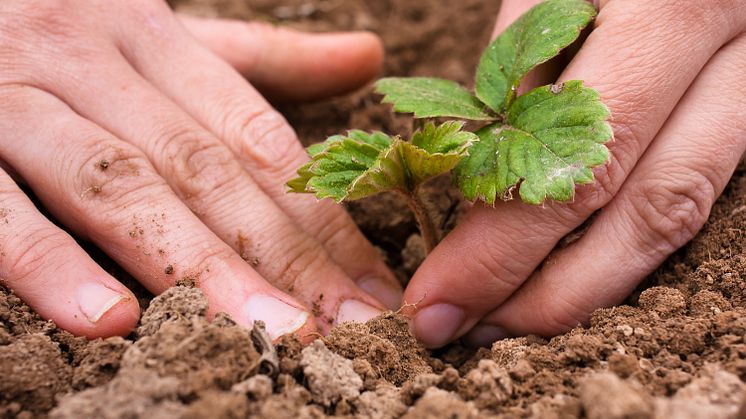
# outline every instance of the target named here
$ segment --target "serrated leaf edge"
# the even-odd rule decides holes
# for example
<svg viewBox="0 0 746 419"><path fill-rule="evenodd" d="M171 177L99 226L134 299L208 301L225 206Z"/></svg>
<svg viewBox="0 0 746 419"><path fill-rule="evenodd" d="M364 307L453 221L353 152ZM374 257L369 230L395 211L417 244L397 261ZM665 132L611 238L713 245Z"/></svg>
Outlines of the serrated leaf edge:
<svg viewBox="0 0 746 419"><path fill-rule="evenodd" d="M473 203L480 201L494 208L498 200L505 202L513 200L513 191L518 189L520 197L520 187L526 178L516 175L519 179L512 185L507 187L499 199L497 191L494 199L490 200L481 193L467 194L463 189L462 183L459 176L454 176L454 183L461 191L465 199ZM604 145L615 140L613 128L610 123L611 116L611 112L609 108L600 98L600 94L594 89L585 86L582 80L571 80L564 83L569 83L578 82L578 87L592 90L596 95L597 104L603 107L606 114L606 118L601 125L607 128L610 134L609 138L602 142L596 143ZM607 155L606 160L602 163L586 167L591 170L591 176L586 180L581 180L574 182L574 186L592 184L596 179L595 175L592 171L594 168L603 166L609 163L611 159L611 155L607 149ZM503 122L499 129L510 129L524 134L534 139L533 134L510 125ZM576 195L576 188L573 188L570 199L564 201L560 200L552 199L552 201L563 203L573 203ZM542 202L534 202L526 200L521 195L521 201L527 204L537 206L543 206L547 201L546 197ZM553 89L557 86L561 89L562 85L545 85L536 88L533 90L545 88ZM557 158L564 161L561 157L557 156ZM496 125L500 122L491 125Z"/></svg>

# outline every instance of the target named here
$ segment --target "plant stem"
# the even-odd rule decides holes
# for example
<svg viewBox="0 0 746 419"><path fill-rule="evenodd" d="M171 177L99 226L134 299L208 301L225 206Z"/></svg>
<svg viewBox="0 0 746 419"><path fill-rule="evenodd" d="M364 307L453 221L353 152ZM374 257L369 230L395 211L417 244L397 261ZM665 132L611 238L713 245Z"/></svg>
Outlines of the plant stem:
<svg viewBox="0 0 746 419"><path fill-rule="evenodd" d="M428 254L435 248L439 241L439 232L436 227L425 203L420 197L418 188L404 193L407 198L408 204L414 215L416 221L419 227L420 232L426 247L426 250Z"/></svg>

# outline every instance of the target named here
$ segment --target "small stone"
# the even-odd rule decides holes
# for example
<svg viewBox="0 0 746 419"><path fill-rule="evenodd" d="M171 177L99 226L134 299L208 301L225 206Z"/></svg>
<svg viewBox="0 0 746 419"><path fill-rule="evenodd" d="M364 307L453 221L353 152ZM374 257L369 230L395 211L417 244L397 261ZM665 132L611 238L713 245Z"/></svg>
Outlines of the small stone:
<svg viewBox="0 0 746 419"><path fill-rule="evenodd" d="M513 385L507 371L499 366L492 360L484 359L479 361L477 368L470 371L466 374L465 379L459 385L459 393L465 400L473 400L476 406L481 409L493 409L499 406L511 396L513 391Z"/></svg>
<svg viewBox="0 0 746 419"><path fill-rule="evenodd" d="M679 290L668 287L654 287L643 291L639 298L639 304L642 309L654 312L664 318L685 313L687 306L685 297Z"/></svg>

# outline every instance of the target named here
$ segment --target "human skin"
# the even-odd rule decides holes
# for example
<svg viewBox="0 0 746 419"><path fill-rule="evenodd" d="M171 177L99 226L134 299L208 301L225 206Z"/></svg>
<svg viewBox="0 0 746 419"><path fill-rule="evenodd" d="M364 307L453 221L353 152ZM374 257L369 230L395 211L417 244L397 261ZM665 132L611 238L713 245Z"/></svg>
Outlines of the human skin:
<svg viewBox="0 0 746 419"><path fill-rule="evenodd" d="M0 171L0 280L40 314L75 334L91 337L129 334L140 315L135 295L99 266L77 244L70 235L45 218L16 184L26 184L56 219L78 238L95 243L153 293L160 293L181 279L195 281L210 301L210 313L225 312L244 326L263 319L272 338L291 332L305 339L344 320L366 320L386 308L399 308L402 290L380 257L341 207L306 196L286 196L284 184L308 157L291 128L253 86L275 100L309 100L345 92L366 83L378 73L383 55L380 39L368 33L303 34L260 24L178 17L161 0L5 0L0 3L0 154L4 171Z"/></svg>
<svg viewBox="0 0 746 419"><path fill-rule="evenodd" d="M529 77L526 87L577 79L596 89L610 109L615 138L609 144L611 160L595 170L596 183L577 188L575 200L568 204L549 203L532 207L516 201L496 204L494 208L476 204L458 227L441 242L415 274L405 292L404 301L418 305L411 325L417 337L429 347L438 347L461 336L473 345L486 345L501 338L529 334L552 336L587 322L593 310L618 304L672 253L691 239L706 221L712 206L730 179L746 147L746 2L735 0L692 2L673 0L603 0L592 32L566 67L546 66ZM504 0L495 31L496 35L539 0ZM594 218L580 238L560 249L554 249L559 241L595 214Z"/></svg>

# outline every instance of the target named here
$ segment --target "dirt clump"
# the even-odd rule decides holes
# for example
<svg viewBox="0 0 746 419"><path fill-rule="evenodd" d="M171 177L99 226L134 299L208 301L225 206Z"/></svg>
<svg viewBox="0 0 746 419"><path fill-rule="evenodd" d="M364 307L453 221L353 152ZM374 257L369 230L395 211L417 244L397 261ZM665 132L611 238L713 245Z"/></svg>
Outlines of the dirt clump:
<svg viewBox="0 0 746 419"><path fill-rule="evenodd" d="M163 293L160 298L156 298L151 301L148 308L143 314L136 332L138 336L143 337L152 335L157 332L164 323L169 322L178 322L188 324L198 321L207 316L208 305L207 301L199 290L189 287L180 286L172 288Z"/></svg>
<svg viewBox="0 0 746 419"><path fill-rule="evenodd" d="M384 419L402 416L407 410L407 406L400 400L399 393L399 389L390 384L380 384L375 390L363 392L356 402L356 408L357 416L362 419Z"/></svg>
<svg viewBox="0 0 746 419"><path fill-rule="evenodd" d="M250 331L221 316L212 323L205 318L207 299L196 289L176 287L155 298L142 317L142 324L138 330L141 335L144 329L149 333L140 338L123 354L122 367L129 370L154 370L162 377L175 377L181 382L180 395L189 396L209 388L228 390L236 383L246 379L259 369L260 355L255 348Z"/></svg>
<svg viewBox="0 0 746 419"><path fill-rule="evenodd" d="M89 343L83 351L82 358L79 364L75 367L72 380L72 387L76 390L82 390L86 388L99 386L104 384L111 380L117 373L121 365L121 360L124 353L133 343L120 337L113 337L105 340L98 339Z"/></svg>
<svg viewBox="0 0 746 419"><path fill-rule="evenodd" d="M512 380L506 370L500 367L493 360L480 360L477 367L467 373L463 380L459 381L458 392L464 400L472 400L477 408L484 409L494 409L501 405L512 396L513 389Z"/></svg>
<svg viewBox="0 0 746 419"><path fill-rule="evenodd" d="M363 381L353 368L352 361L330 351L321 340L316 340L302 351L300 364L302 368L314 401L319 404L328 407L332 406L342 400L349 401L358 398L363 385Z"/></svg>
<svg viewBox="0 0 746 419"><path fill-rule="evenodd" d="M395 385L399 386L421 374L433 371L427 362L428 355L426 350L420 346L410 333L407 319L403 316L392 313L388 313L371 320L367 324L351 323L344 323L336 328L325 338L325 342L331 350L349 359L364 359L371 365L379 377Z"/></svg>
<svg viewBox="0 0 746 419"><path fill-rule="evenodd" d="M456 394L436 388L430 388L425 393L403 417L406 419L427 419L437 417L444 417L456 419L476 419L481 417L477 408L471 403L465 402L459 398Z"/></svg>
<svg viewBox="0 0 746 419"><path fill-rule="evenodd" d="M710 365L703 370L703 375L681 389L671 398L650 396L636 380L623 380L612 373L596 373L582 380L580 391L582 404L589 419L614 418L648 418L655 419L678 418L718 418L735 417L743 403L745 386L737 376Z"/></svg>
<svg viewBox="0 0 746 419"><path fill-rule="evenodd" d="M580 398L589 419L602 419L653 418L654 403L652 397L639 390L640 385L636 383L629 383L622 380L613 373L598 373L582 380L580 391Z"/></svg>
<svg viewBox="0 0 746 419"><path fill-rule="evenodd" d="M54 419L68 419L88 417L106 418L118 418L158 417L162 418L177 417L185 411L185 406L179 402L178 393L180 383L178 379L171 377L160 377L155 371L139 370L132 371L124 370L116 378L102 386L92 388L64 397L60 402L59 406L50 413L50 417Z"/></svg>
<svg viewBox="0 0 746 419"><path fill-rule="evenodd" d="M58 345L47 336L37 333L32 333L21 337L8 345L0 346L0 404L0 412L11 417L24 411L39 414L46 412L56 405L55 396L71 389L72 368L65 361Z"/></svg>

